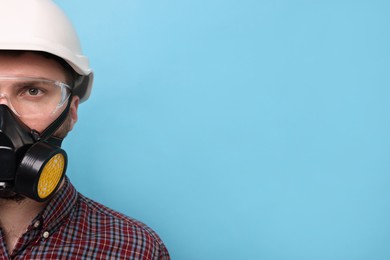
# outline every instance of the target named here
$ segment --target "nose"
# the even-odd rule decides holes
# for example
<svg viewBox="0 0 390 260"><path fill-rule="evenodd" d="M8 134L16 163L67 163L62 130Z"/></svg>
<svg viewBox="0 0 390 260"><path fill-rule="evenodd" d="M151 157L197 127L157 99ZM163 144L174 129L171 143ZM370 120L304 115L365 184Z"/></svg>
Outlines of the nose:
<svg viewBox="0 0 390 260"><path fill-rule="evenodd" d="M0 93L0 105L8 105L6 106L11 107L13 106L9 104L11 104L7 95L2 93Z"/></svg>
<svg viewBox="0 0 390 260"><path fill-rule="evenodd" d="M9 106L9 101L7 95L6 95L2 93L0 93L0 104L3 104Z"/></svg>
<svg viewBox="0 0 390 260"><path fill-rule="evenodd" d="M19 114L15 109L10 101L9 97L5 94L4 93L0 93L0 105L5 105L10 109L18 116L20 116Z"/></svg>

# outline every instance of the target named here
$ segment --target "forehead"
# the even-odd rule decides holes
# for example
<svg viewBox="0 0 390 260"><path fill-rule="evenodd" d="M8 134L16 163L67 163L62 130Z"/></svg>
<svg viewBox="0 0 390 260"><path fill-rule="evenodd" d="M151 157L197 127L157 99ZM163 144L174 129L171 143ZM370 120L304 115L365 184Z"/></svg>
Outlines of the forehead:
<svg viewBox="0 0 390 260"><path fill-rule="evenodd" d="M40 53L26 52L19 53L7 52L0 52L0 76L28 77L33 77L44 78L61 81L66 81L66 75L65 70L60 63L54 60L39 54Z"/></svg>

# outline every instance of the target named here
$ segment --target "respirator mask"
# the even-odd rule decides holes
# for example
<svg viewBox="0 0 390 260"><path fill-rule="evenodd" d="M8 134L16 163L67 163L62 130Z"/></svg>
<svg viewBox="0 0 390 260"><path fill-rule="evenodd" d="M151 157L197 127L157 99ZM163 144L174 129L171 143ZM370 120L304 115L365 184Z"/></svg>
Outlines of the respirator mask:
<svg viewBox="0 0 390 260"><path fill-rule="evenodd" d="M69 95L60 97L64 99L63 104L68 100L65 110L41 133L31 129L20 120L18 113L19 110L14 110L16 102L10 103L9 106L2 104L0 106L0 190L15 192L39 202L45 201L53 195L60 185L65 173L67 165L67 156L65 151L61 148L62 138L53 137L54 132L63 124L70 110L70 92L68 89Z"/></svg>

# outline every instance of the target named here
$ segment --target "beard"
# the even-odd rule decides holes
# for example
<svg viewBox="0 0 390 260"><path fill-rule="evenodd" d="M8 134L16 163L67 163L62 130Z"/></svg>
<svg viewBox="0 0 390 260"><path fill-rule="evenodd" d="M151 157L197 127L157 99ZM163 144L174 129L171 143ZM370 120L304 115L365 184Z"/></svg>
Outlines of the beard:
<svg viewBox="0 0 390 260"><path fill-rule="evenodd" d="M0 200L7 201L9 201L20 202L27 198L26 197L20 194L16 193L12 191L6 190L0 190Z"/></svg>
<svg viewBox="0 0 390 260"><path fill-rule="evenodd" d="M66 118L62 124L55 132L53 135L54 136L64 139L70 131L71 129L71 117L69 112Z"/></svg>

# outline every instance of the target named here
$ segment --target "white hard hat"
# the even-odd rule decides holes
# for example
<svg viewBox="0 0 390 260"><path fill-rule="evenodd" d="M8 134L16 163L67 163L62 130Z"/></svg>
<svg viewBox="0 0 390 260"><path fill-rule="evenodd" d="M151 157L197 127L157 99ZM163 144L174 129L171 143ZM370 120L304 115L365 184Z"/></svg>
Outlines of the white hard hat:
<svg viewBox="0 0 390 260"><path fill-rule="evenodd" d="M93 73L90 67L88 58L82 54L81 46L76 31L69 20L61 9L50 0L0 0L0 50L13 50L42 51L60 57L72 67L79 76L74 85L73 93L79 96L82 102L88 99L91 91L93 79Z"/></svg>

